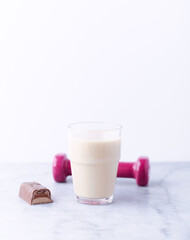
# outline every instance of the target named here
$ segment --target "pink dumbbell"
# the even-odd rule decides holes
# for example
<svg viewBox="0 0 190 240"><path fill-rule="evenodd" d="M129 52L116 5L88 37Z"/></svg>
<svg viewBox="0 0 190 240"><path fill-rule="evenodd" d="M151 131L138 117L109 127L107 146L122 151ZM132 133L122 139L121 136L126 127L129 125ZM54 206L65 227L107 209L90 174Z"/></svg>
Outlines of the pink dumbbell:
<svg viewBox="0 0 190 240"><path fill-rule="evenodd" d="M126 178L135 178L138 186L145 186L148 184L149 180L149 168L150 170L149 159L146 157L140 157L137 161L133 163L129 162L119 162L117 177ZM72 175L71 170L70 162L68 159L66 154L58 154L54 156L53 165L53 176L55 181L58 182L65 182L67 176Z"/></svg>

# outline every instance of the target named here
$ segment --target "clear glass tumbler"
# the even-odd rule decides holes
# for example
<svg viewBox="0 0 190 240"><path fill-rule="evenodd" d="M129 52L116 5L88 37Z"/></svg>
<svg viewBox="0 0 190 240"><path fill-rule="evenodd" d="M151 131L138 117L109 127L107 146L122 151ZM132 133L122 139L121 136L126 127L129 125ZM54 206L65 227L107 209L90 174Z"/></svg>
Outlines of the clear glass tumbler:
<svg viewBox="0 0 190 240"><path fill-rule="evenodd" d="M68 149L69 147L69 157L71 161L71 168L72 172L73 180L74 191L79 202L89 204L104 204L112 202L118 166L118 163L120 159L121 131L121 125L112 123L96 122L84 122L82 123L73 123L68 126L69 140Z"/></svg>

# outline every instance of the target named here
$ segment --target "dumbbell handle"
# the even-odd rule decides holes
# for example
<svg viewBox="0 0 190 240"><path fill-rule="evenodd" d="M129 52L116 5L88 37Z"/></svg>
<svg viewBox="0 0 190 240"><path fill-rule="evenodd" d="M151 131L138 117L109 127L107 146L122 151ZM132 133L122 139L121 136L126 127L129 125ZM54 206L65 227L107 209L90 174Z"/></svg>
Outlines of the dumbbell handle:
<svg viewBox="0 0 190 240"><path fill-rule="evenodd" d="M134 178L134 174L133 167L134 163L129 162L125 163L127 162L119 162L118 170L117 173L117 177L124 178Z"/></svg>
<svg viewBox="0 0 190 240"><path fill-rule="evenodd" d="M68 160L65 160L65 164L66 176L68 176L72 175L71 169L71 165L70 160L66 159Z"/></svg>

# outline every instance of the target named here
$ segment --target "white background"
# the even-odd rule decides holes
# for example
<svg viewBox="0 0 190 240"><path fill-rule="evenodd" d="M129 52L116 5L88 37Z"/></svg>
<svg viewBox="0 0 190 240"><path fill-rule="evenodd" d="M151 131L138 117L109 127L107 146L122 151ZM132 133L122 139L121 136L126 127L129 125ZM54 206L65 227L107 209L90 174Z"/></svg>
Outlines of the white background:
<svg viewBox="0 0 190 240"><path fill-rule="evenodd" d="M139 155L148 155L151 161L190 161L190 1L169 1L165 0L157 1L128 1L124 0L106 1L62 1L16 1L0 0L0 161L4 162L11 161L51 161L56 152L67 152L67 130L66 126L70 123L80 121L108 121L122 123L123 130L122 161L135 161Z"/></svg>

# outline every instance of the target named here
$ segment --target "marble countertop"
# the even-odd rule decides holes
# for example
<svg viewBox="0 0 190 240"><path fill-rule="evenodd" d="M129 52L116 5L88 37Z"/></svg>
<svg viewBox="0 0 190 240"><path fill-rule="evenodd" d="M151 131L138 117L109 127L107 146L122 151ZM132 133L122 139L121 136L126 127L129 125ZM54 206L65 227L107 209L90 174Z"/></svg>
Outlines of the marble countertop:
<svg viewBox="0 0 190 240"><path fill-rule="evenodd" d="M134 179L117 179L115 191L114 202L107 205L85 205L77 202L74 195L72 183L72 177L67 177L67 183L57 183L53 181L51 170L51 163L5 164L0 164L0 240L11 240L15 239L26 240L33 240L86 239L90 240L99 239L117 239L140 240L156 239L190 240L190 163L186 162L181 163L177 162L171 163L151 163L151 169L150 182L148 187L138 187ZM52 204L34 205L31 206L18 197L20 184L25 181L37 181L51 190L53 202Z"/></svg>

